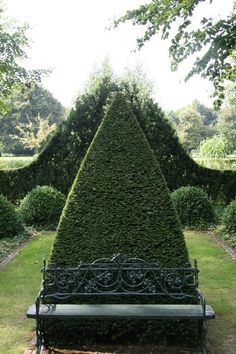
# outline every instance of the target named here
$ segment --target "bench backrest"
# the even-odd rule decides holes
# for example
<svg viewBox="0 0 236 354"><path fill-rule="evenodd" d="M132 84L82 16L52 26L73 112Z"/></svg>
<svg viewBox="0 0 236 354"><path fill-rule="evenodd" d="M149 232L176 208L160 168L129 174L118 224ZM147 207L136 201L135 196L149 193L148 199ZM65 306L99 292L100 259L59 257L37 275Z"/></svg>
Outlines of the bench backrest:
<svg viewBox="0 0 236 354"><path fill-rule="evenodd" d="M44 301L51 300L67 300L82 296L90 297L91 296L144 296L167 297L178 299L195 298L196 294L193 290L197 288L198 284L198 272L196 260L193 269L190 264L175 268L163 268L159 262L148 262L144 260L136 258L130 258L126 255L118 254L109 259L107 258L97 260L91 263L80 263L76 268L63 267L55 267L51 265L47 269L44 261L43 275L43 287L42 296Z"/></svg>

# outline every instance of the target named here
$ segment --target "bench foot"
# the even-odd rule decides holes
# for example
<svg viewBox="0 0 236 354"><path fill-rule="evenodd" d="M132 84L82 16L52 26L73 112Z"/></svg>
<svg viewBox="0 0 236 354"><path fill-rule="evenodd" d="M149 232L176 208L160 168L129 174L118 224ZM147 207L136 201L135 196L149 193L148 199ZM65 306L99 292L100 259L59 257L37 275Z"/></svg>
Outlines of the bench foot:
<svg viewBox="0 0 236 354"><path fill-rule="evenodd" d="M37 318L36 321L36 333L37 337L36 346L36 354L41 354L43 350L47 349L47 346L45 345L44 334L44 320L42 319Z"/></svg>
<svg viewBox="0 0 236 354"><path fill-rule="evenodd" d="M207 354L206 343L206 322L204 320L200 320L202 321L199 321L198 336L199 340L198 338L199 343L198 348L199 346L199 351L203 354Z"/></svg>

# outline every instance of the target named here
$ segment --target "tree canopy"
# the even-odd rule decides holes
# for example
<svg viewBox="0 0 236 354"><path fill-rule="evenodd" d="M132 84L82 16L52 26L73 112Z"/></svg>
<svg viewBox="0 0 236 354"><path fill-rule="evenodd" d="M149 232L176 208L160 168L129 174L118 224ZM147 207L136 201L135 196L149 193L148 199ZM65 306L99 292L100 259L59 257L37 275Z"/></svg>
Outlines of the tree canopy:
<svg viewBox="0 0 236 354"><path fill-rule="evenodd" d="M156 34L160 32L164 40L170 38L171 42L169 49L169 53L171 58L171 69L176 70L179 64L192 54L198 53L201 57L197 57L189 73L187 74L186 79L190 78L195 74L200 74L202 77L207 78L214 84L215 107L219 108L224 97L224 85L225 80L230 80L235 81L236 77L236 17L234 9L231 15L224 19L215 20L203 16L197 29L193 29L192 17L196 8L205 0L187 0L183 1L177 0L151 0L148 4L142 5L137 9L131 10L114 22L116 28L121 22L132 21L132 25L142 25L145 29L144 34L136 40L139 49Z"/></svg>
<svg viewBox="0 0 236 354"><path fill-rule="evenodd" d="M0 139L4 145L4 152L18 154L31 154L32 150L25 150L22 144L11 137L15 135L19 135L19 131L16 127L18 126L23 128L30 123L31 124L38 126L37 121L38 114L42 118L47 118L50 125L54 124L58 125L63 119L65 113L65 109L57 99L46 89L39 85L32 86L32 87L23 91L14 89L11 95L8 99L12 108L6 114L2 115L0 113Z"/></svg>
<svg viewBox="0 0 236 354"><path fill-rule="evenodd" d="M24 87L29 87L32 82L40 82L42 75L48 72L45 70L28 70L21 65L22 60L26 59L27 55L26 51L29 46L29 41L27 32L29 28L28 24L20 24L15 21L9 21L4 14L3 8L0 8L0 84L0 112L4 113L10 108L10 103L7 99L11 93L13 88L17 86Z"/></svg>

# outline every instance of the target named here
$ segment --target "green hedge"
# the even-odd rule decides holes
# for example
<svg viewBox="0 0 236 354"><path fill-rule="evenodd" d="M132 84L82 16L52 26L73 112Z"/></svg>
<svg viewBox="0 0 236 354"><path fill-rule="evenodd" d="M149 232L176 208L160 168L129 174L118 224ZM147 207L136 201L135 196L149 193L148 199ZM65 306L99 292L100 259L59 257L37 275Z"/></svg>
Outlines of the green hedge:
<svg viewBox="0 0 236 354"><path fill-rule="evenodd" d="M0 239L5 238L10 238L15 236L21 231L23 231L23 227L20 221L20 219L16 211L14 206L2 195L0 195Z"/></svg>
<svg viewBox="0 0 236 354"><path fill-rule="evenodd" d="M31 226L37 229L55 229L57 226L63 208L65 204L66 200L65 196L61 192L50 186L38 186L27 194L25 198L21 201L19 209L19 214L22 220L26 225Z"/></svg>
<svg viewBox="0 0 236 354"><path fill-rule="evenodd" d="M51 262L60 265L77 265L81 260L91 261L97 258L109 256L114 253L126 253L133 257L137 256L149 260L158 259L164 265L175 266L186 263L188 258L184 239L176 213L171 200L169 192L156 160L136 120L121 95L117 95L103 121L84 159L71 190L59 224L56 240L52 251Z"/></svg>
<svg viewBox="0 0 236 354"><path fill-rule="evenodd" d="M234 248L235 250L236 248L236 200L234 200L225 208L221 218L221 223L222 223L221 227L219 231L219 235L229 246Z"/></svg>
<svg viewBox="0 0 236 354"><path fill-rule="evenodd" d="M234 200L226 207L222 215L222 216L221 220L224 228L225 233L229 233L236 234L236 200Z"/></svg>
<svg viewBox="0 0 236 354"><path fill-rule="evenodd" d="M78 98L75 109L70 112L68 119L60 125L44 150L37 159L28 166L16 170L0 171L0 192L13 201L18 201L22 198L37 185L51 185L66 195L71 186L85 154L104 115L104 109L119 86L123 91L131 108L145 134L150 145L160 164L161 169L166 179L169 189L173 191L179 187L189 185L202 187L212 199L222 199L227 202L235 198L236 190L236 172L228 171L222 172L208 169L200 166L190 158L179 142L175 132L169 124L160 108L150 96L141 94L138 86L135 82L131 85L124 82L118 85L111 75L107 74L94 77L91 86L85 93Z"/></svg>
<svg viewBox="0 0 236 354"><path fill-rule="evenodd" d="M202 230L207 229L215 225L216 218L213 206L206 193L199 187L184 186L171 193L171 197L178 214L180 221L182 226L191 229L200 229Z"/></svg>
<svg viewBox="0 0 236 354"><path fill-rule="evenodd" d="M85 157L70 192L60 220L56 237L49 262L61 266L77 266L81 261L88 262L100 258L107 257L117 253L123 253L133 257L143 258L147 260L158 260L165 266L176 266L185 264L188 260L188 254L183 233L165 181L159 167L156 159L141 129L122 96L118 94L115 98L109 110L105 116ZM178 324L178 330L169 324L168 330L159 323L142 323L135 321L95 322L74 324L68 321L68 323L53 325L53 340L63 338L68 343L75 337L78 344L78 337L81 344L86 344L86 340L103 341L108 342L110 337L115 342L158 341L169 336L174 340L190 336L187 328ZM122 301L140 303L140 299L115 299L116 303ZM105 301L114 302L114 299L105 298Z"/></svg>

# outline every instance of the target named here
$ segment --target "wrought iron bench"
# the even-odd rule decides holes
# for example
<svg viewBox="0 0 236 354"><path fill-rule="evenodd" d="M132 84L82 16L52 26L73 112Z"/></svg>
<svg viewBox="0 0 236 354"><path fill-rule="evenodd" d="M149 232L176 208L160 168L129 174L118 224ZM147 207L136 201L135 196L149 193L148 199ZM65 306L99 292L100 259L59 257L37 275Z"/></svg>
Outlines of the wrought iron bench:
<svg viewBox="0 0 236 354"><path fill-rule="evenodd" d="M43 285L34 304L28 309L27 317L36 319L37 347L36 353L39 354L46 345L44 337L45 333L44 324L45 319L61 319L65 320L72 319L133 319L162 320L178 320L182 319L197 320L199 324L199 341L201 352L206 354L205 338L206 320L215 318L214 311L211 306L206 305L204 298L198 288L198 272L196 259L192 268L190 264L177 268L166 268L161 266L159 262L147 262L141 259L131 258L125 255L119 254L109 259L100 259L90 263L81 263L75 268L62 268L50 266L47 269L45 259L43 267ZM84 304L81 298L98 297L102 298L122 296L154 297L156 304L124 304L98 304ZM158 300L162 299L168 299L168 303L164 304ZM81 304L74 304L73 300L80 299Z"/></svg>

